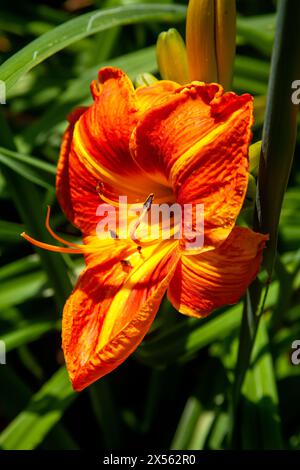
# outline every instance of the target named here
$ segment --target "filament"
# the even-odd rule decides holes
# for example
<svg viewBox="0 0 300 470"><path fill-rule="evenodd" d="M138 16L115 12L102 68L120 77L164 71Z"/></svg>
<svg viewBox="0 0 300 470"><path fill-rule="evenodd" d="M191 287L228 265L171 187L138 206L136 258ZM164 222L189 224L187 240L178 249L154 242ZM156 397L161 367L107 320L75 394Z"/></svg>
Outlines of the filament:
<svg viewBox="0 0 300 470"><path fill-rule="evenodd" d="M101 199L102 200L106 203L114 207L118 208L122 208L122 207L126 208L127 207L127 203L120 203L118 199L112 199L107 195L105 195L109 192L105 191L105 187L104 183L100 181L97 185L96 188L97 193ZM136 203L140 202L138 201L140 200L136 199Z"/></svg>
<svg viewBox="0 0 300 470"><path fill-rule="evenodd" d="M51 235L52 237L61 243L70 246L74 246L72 247L78 248L79 245L75 243L73 243L69 241L64 240L64 239L56 234L52 229L50 225L50 218L51 208L48 204L47 209L47 213L46 217L45 226L47 230Z"/></svg>
<svg viewBox="0 0 300 470"><path fill-rule="evenodd" d="M84 249L84 245L80 246L79 244L77 249L75 248L61 247L41 242L35 239L23 232L21 235L22 237L32 244L40 248L45 249L49 251L55 252L66 253L81 254L84 252L83 247Z"/></svg>
<svg viewBox="0 0 300 470"><path fill-rule="evenodd" d="M135 243L139 246L147 246L151 245L157 241L155 240L143 241L137 238L135 235L145 215L150 211L153 201L154 197L154 193L150 193L143 205L143 209L139 217L135 226L134 230L131 231L130 236L130 237L134 243Z"/></svg>
<svg viewBox="0 0 300 470"><path fill-rule="evenodd" d="M51 235L55 239L61 243L67 245L67 247L62 247L53 245L39 241L30 236L24 232L20 234L22 237L32 244L40 248L45 249L49 251L62 253L75 254L93 253L98 251L99 247L97 244L91 245L78 244L70 242L65 240L61 237L56 234L52 229L50 225L50 215L51 209L49 205L47 208L47 213L45 222L45 226L47 230Z"/></svg>

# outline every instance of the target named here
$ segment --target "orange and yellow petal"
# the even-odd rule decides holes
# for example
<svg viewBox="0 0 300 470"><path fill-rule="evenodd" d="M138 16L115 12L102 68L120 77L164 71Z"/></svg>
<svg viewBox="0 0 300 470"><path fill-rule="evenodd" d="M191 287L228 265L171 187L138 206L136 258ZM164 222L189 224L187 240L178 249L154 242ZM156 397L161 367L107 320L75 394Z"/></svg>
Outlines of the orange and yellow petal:
<svg viewBox="0 0 300 470"><path fill-rule="evenodd" d="M248 95L237 96L233 93L224 94L220 85L199 83L195 82L174 92L173 98L145 114L135 129L131 143L132 152L138 164L156 180L173 188L177 202L181 204L204 204L205 243L203 249L211 249L224 241L232 230L243 203L247 187L248 175L248 147L252 136L253 110L252 97Z"/></svg>
<svg viewBox="0 0 300 470"><path fill-rule="evenodd" d="M96 211L102 195L104 201L108 199L117 200L120 195L127 196L129 203L142 203L151 192L155 193L157 201L161 195L165 200L168 195L165 190L155 183L133 160L129 147L129 140L135 125L146 110L164 101L180 86L175 83L168 81L161 81L149 87L141 87L135 91L131 82L121 70L109 67L99 71L99 82L93 82L91 86L94 102L89 108L77 108L69 117L70 124L64 135L57 171L57 194L60 204L70 221L82 230L85 234L94 233L97 222Z"/></svg>
<svg viewBox="0 0 300 470"><path fill-rule="evenodd" d="M173 93L181 86L175 82L167 80L160 80L149 86L142 86L136 89L136 97L138 101L138 105L141 116L146 111L157 106L162 104L166 100L172 97Z"/></svg>
<svg viewBox="0 0 300 470"><path fill-rule="evenodd" d="M103 264L95 263L89 266L81 276L72 294L65 305L63 316L63 348L70 377L75 390L81 390L119 366L137 347L149 329L158 309L160 303L179 260L179 253L174 244L166 242L161 245L143 250L142 255L136 251L129 254L125 261L118 255Z"/></svg>
<svg viewBox="0 0 300 470"><path fill-rule="evenodd" d="M140 116L147 105L145 101L149 101L150 97L139 100L131 82L124 72L117 68L107 67L100 70L98 76L99 81L94 81L91 86L94 102L80 118L75 126L72 147L78 158L88 169L92 174L104 184L115 188L116 193L126 195L133 200L140 197L144 197L146 193L150 194L153 183L147 174L141 170L132 157L129 148L130 138ZM150 95L154 100L158 97L152 92Z"/></svg>
<svg viewBox="0 0 300 470"><path fill-rule="evenodd" d="M178 159L183 154L204 136L212 127L214 120L211 115L211 108L210 104L214 97L222 92L218 84L208 85L197 83L184 87L180 87L174 91L167 101L156 107L148 111L140 120L135 130L131 143L131 149L137 164L141 166L153 179L162 177L166 184L170 184L169 177L172 166Z"/></svg>
<svg viewBox="0 0 300 470"><path fill-rule="evenodd" d="M239 300L258 273L262 257L262 253L268 236L254 232L249 229L241 227L235 227L226 241L214 251L210 251L194 256L183 256L178 264L168 290L168 298L176 309L182 313L190 316L201 317L206 316L214 310L228 304L234 304Z"/></svg>
<svg viewBox="0 0 300 470"><path fill-rule="evenodd" d="M96 218L96 212L100 199L96 189L98 181L82 163L78 158L72 147L74 127L79 118L86 110L86 108L77 108L72 112L68 118L70 123L64 134L57 168L56 185L56 189L57 197L61 207L69 220L84 233L90 233L94 231L99 218Z"/></svg>
<svg viewBox="0 0 300 470"><path fill-rule="evenodd" d="M128 151L129 140L133 129L137 121L137 109L135 99L135 93L132 83L126 75L121 70L110 67L107 67L100 70L98 74L98 81L93 81L91 85L91 90L94 101L78 122L75 130L74 147L80 154L80 158L86 163L94 169L98 165L107 169L120 175L129 175L136 171L136 167Z"/></svg>

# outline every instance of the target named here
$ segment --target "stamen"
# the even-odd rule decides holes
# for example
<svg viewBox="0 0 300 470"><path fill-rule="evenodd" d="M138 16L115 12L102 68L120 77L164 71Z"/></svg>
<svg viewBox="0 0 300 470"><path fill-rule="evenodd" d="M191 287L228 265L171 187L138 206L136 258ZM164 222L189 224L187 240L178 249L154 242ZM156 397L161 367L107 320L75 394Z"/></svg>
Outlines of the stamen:
<svg viewBox="0 0 300 470"><path fill-rule="evenodd" d="M137 250L139 254L142 259L145 259L144 255L142 251L142 247L140 244L138 247L137 245Z"/></svg>
<svg viewBox="0 0 300 470"><path fill-rule="evenodd" d="M146 209L147 213L149 211L152 205L154 197L154 193L150 193L150 194L147 198L143 205L143 208Z"/></svg>
<svg viewBox="0 0 300 470"><path fill-rule="evenodd" d="M123 267L127 268L132 269L133 267L130 261L126 259L124 259L120 261Z"/></svg>
<svg viewBox="0 0 300 470"><path fill-rule="evenodd" d="M32 244L40 248L45 249L49 251L62 253L75 254L82 254L90 252L96 251L96 246L91 249L85 245L73 243L65 240L56 234L52 229L50 225L50 214L51 210L50 206L47 206L47 213L45 222L45 226L47 230L52 236L56 240L68 246L69 247L62 247L53 245L39 241L26 234L25 232L21 233L22 237Z"/></svg>
<svg viewBox="0 0 300 470"><path fill-rule="evenodd" d="M133 237L135 236L131 234L131 238L133 242L137 245L137 250L139 251L144 247L148 247L156 243L157 243L157 241L156 239L154 240L143 241L140 239Z"/></svg>
<svg viewBox="0 0 300 470"><path fill-rule="evenodd" d="M114 207L118 208L122 208L122 207L126 209L127 205L126 203L120 203L119 200L118 196L117 199L112 199L107 195L108 191L105 190L105 186L103 182L99 181L96 187L96 191L98 195L101 200L102 201ZM136 198L135 203L137 203L140 201Z"/></svg>
<svg viewBox="0 0 300 470"><path fill-rule="evenodd" d="M103 189L104 186L102 182L98 181L100 182L97 182L96 189L96 191L98 195L101 198L102 197Z"/></svg>
<svg viewBox="0 0 300 470"><path fill-rule="evenodd" d="M56 252L74 254L80 254L84 253L84 249L83 251L84 246L76 245L78 246L77 250L76 248L72 248L62 247L52 245L36 240L28 235L24 232L20 234L22 237L32 244L40 248L45 249L49 251Z"/></svg>
<svg viewBox="0 0 300 470"><path fill-rule="evenodd" d="M140 216L134 229L130 234L131 239L137 244L140 246L148 246L156 242L156 241L152 240L147 242L143 242L135 236L136 232L141 224L142 220L146 214L151 208L153 201L154 197L154 193L150 193L143 205L143 209Z"/></svg>
<svg viewBox="0 0 300 470"><path fill-rule="evenodd" d="M65 240L56 234L52 229L50 225L50 218L51 208L48 204L47 209L47 213L46 217L45 226L47 230L51 235L52 237L61 243L66 245L71 246L78 248L79 245L75 243L70 242Z"/></svg>
<svg viewBox="0 0 300 470"><path fill-rule="evenodd" d="M119 239L119 237L117 233L115 231L111 230L110 229L110 234L111 238L115 239Z"/></svg>

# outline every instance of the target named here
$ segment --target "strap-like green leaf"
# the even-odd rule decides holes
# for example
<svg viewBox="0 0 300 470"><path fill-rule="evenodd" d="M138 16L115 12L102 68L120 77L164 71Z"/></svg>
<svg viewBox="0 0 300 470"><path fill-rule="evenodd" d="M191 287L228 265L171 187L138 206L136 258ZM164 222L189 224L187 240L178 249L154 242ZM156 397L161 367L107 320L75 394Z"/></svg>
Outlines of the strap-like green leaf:
<svg viewBox="0 0 300 470"><path fill-rule="evenodd" d="M131 24L140 22L149 21L176 22L184 19L186 10L185 6L175 5L143 4L145 5L130 5L111 9L103 10L103 9L88 13L66 22L39 37L13 56L0 66L0 79L4 81L8 91L20 77L47 58L71 44L81 39L97 32L103 31L114 26Z"/></svg>
<svg viewBox="0 0 300 470"><path fill-rule="evenodd" d="M23 155L19 153L0 147L0 162L13 170L22 176L30 181L43 187L47 189L54 189L55 185L55 178L56 170L55 166L30 156Z"/></svg>
<svg viewBox="0 0 300 470"><path fill-rule="evenodd" d="M9 425L0 436L0 448L8 450L32 450L38 446L53 427L60 419L67 407L69 406L76 396L71 387L65 367L57 371L45 385L32 398L27 406Z"/></svg>

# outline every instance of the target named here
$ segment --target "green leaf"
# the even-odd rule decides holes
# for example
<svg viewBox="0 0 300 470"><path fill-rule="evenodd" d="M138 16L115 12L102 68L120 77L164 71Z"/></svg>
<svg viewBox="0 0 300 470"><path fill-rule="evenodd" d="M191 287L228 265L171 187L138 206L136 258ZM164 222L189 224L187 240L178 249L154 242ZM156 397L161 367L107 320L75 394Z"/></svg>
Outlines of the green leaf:
<svg viewBox="0 0 300 470"><path fill-rule="evenodd" d="M271 53L274 40L275 26L276 15L272 14L266 14L268 15L263 15L247 17L243 17L239 16L237 20L237 34L243 38L247 44L252 45L260 51L269 56Z"/></svg>
<svg viewBox="0 0 300 470"><path fill-rule="evenodd" d="M0 146L0 162L20 175L33 183L37 184L47 189L53 190L55 186L55 178L56 170L55 166L37 159L38 158L29 157L25 155L5 149Z"/></svg>
<svg viewBox="0 0 300 470"><path fill-rule="evenodd" d="M0 267L0 280L1 282L6 279L19 275L37 270L40 266L39 258L36 254L32 255L22 258L18 259L18 260Z"/></svg>
<svg viewBox="0 0 300 470"><path fill-rule="evenodd" d="M42 61L71 44L94 33L106 30L114 26L125 25L146 21L174 22L183 20L186 12L186 7L179 5L161 5L157 4L149 5L132 5L104 10L97 10L93 12L85 14L66 22L44 34L32 42L17 53L0 66L0 79L4 81L8 91L18 79Z"/></svg>
<svg viewBox="0 0 300 470"><path fill-rule="evenodd" d="M267 297L268 289L268 285L264 290L262 283L256 278L247 291L245 299L239 336L238 352L236 361L234 377L231 400L231 423L232 427L231 432L231 439L234 447L236 447L239 434L239 430L237 417L241 391L250 362L253 345L255 341L260 318L265 308L265 301ZM263 298L262 296L262 292L264 292Z"/></svg>
<svg viewBox="0 0 300 470"><path fill-rule="evenodd" d="M237 76L235 76L233 82L233 90L239 93L246 93L244 92L250 93L253 95L265 95L267 91L267 84L264 83L257 80L251 79L247 77Z"/></svg>
<svg viewBox="0 0 300 470"><path fill-rule="evenodd" d="M13 171L9 168L3 167L2 171L7 183L7 185L19 213L26 226L30 231L32 236L40 240L52 242L52 239L43 226L41 222L45 217L43 205L36 202L41 201L41 194L37 187ZM41 259L43 266L54 289L56 302L59 308L63 308L66 298L70 293L72 286L69 275L62 256L55 256L45 250L37 249ZM0 145L13 151L16 150L12 134L10 129L0 111L0 124L2 131L0 135Z"/></svg>
<svg viewBox="0 0 300 470"><path fill-rule="evenodd" d="M193 450L206 448L208 444L208 439L214 426L217 417L221 411L221 407L224 399L224 389L226 377L223 368L218 360L208 356L205 361L197 365L197 371L198 383L193 393L187 400L180 419L170 448L175 450L193 449ZM209 382L209 388L202 386ZM215 374L210 373L213 369Z"/></svg>
<svg viewBox="0 0 300 470"><path fill-rule="evenodd" d="M21 344L17 349L17 354L20 361L22 365L29 373L33 377L40 382L43 380L43 376L44 376L42 368L39 362L33 353L31 352L30 348L27 344L26 345L27 340L26 338L25 343L25 344ZM29 341L31 341L31 338L29 338ZM37 336L40 337L41 335Z"/></svg>
<svg viewBox="0 0 300 470"><path fill-rule="evenodd" d="M1 368L0 373L1 377L0 398L2 404L6 405L2 407L3 416L12 419L26 407L31 397L31 390L10 367L7 365ZM62 424L58 423L52 429L46 437L42 444L42 448L48 448L58 450L58 449L65 450L75 450L79 448ZM12 395L15 399L11 399Z"/></svg>
<svg viewBox="0 0 300 470"><path fill-rule="evenodd" d="M300 27L300 2L296 0L279 0L278 21L272 59L268 98L262 143L262 149L259 168L256 213L254 224L255 230L269 234L270 239L264 252L264 263L270 279L273 271L277 245L278 226L282 203L288 180L292 163L296 140L298 106L292 102L292 82L300 77L300 43L298 39ZM251 353L255 340L268 289L267 287L262 298L263 289L261 284L256 280L249 288L243 314L236 370L232 396L232 416L231 420L233 425L232 436L233 442L237 441L239 430L236 418L241 390L245 375L250 363Z"/></svg>
<svg viewBox="0 0 300 470"><path fill-rule="evenodd" d="M45 273L41 271L36 271L1 282L0 289L0 309L3 309L20 304L42 293L42 292L46 285L47 277Z"/></svg>
<svg viewBox="0 0 300 470"><path fill-rule="evenodd" d="M153 339L146 339L136 352L136 357L145 364L162 367L172 363L177 360L184 361L192 357L200 349L208 345L215 340L221 340L240 324L242 308L240 304L229 309L224 313L206 320L191 319L183 320L177 324L160 333Z"/></svg>
<svg viewBox="0 0 300 470"><path fill-rule="evenodd" d="M270 66L267 61L243 55L237 55L235 59L234 69L235 75L246 77L264 82L267 84L269 77L270 70Z"/></svg>
<svg viewBox="0 0 300 470"><path fill-rule="evenodd" d="M175 433L171 446L171 450L185 450L189 444L191 440L196 426L199 419L201 415L202 409L201 403L197 397L190 397L187 401Z"/></svg>
<svg viewBox="0 0 300 470"><path fill-rule="evenodd" d="M261 141L257 141L257 142L252 144L249 149L249 169L250 173L257 177L259 164L259 160L261 151L261 146L262 142Z"/></svg>
<svg viewBox="0 0 300 470"><path fill-rule="evenodd" d="M163 370L153 369L151 373L147 387L147 392L144 397L143 416L139 423L134 428L145 435L150 432L152 427L154 426L158 416L160 415L160 411L164 403L169 403L170 398L168 390L173 389L172 400L176 400L177 394L179 390L179 385L181 381L183 369L177 364L172 365L172 366L164 368Z"/></svg>
<svg viewBox="0 0 300 470"><path fill-rule="evenodd" d="M22 240L20 236L20 233L24 232L24 227L23 225L12 222L4 221L5 220L0 220L0 242L11 243L20 243Z"/></svg>
<svg viewBox="0 0 300 470"><path fill-rule="evenodd" d="M36 158L29 156L23 155L19 153L0 147L0 162L10 168L14 171L30 181L43 187L47 189L53 190L55 183L56 167L50 163L44 162Z"/></svg>
<svg viewBox="0 0 300 470"><path fill-rule="evenodd" d="M31 450L36 448L44 439L53 427L61 418L67 408L72 402L76 396L70 384L65 367L61 367L51 378L31 399L26 407L7 427L0 435L0 448L7 450Z"/></svg>
<svg viewBox="0 0 300 470"><path fill-rule="evenodd" d="M278 398L272 358L270 351L268 334L266 328L265 320L262 316L259 326L253 351L251 367L246 376L242 391L243 395L243 410L245 414L242 427L242 438L244 441L243 449L251 448L269 450L282 448L280 421L278 407ZM254 446L249 440L249 436L255 437Z"/></svg>
<svg viewBox="0 0 300 470"><path fill-rule="evenodd" d="M215 341L222 341L236 329L240 326L243 307L241 302L237 305L228 308L224 311L219 311L205 319L182 319L174 324L165 328L160 328L159 332L155 331L146 338L136 352L135 357L140 361L148 365L161 368L176 361L184 362L190 359L201 349L209 345ZM278 294L278 283L273 282L269 289L269 294L266 305L268 308L276 302ZM174 314L178 313L174 310Z"/></svg>
<svg viewBox="0 0 300 470"><path fill-rule="evenodd" d="M283 198L287 186L295 149L297 130L297 116L299 105L292 103L292 83L300 78L300 43L299 39L300 23L300 2L296 0L279 0L278 23L272 59L269 89L264 127L263 132L262 149L259 172L257 198L257 217L255 223L255 227L257 231L269 234L270 238L264 253L264 263L271 277L273 269L277 245L278 226Z"/></svg>
<svg viewBox="0 0 300 470"><path fill-rule="evenodd" d="M269 64L265 61L257 59L250 57L238 55L236 56L234 73L233 89L239 93L247 92L256 95L265 95L267 91L267 86L269 75Z"/></svg>
<svg viewBox="0 0 300 470"><path fill-rule="evenodd" d="M106 376L94 384L89 388L90 396L93 412L96 418L103 437L104 446L111 449L116 449L120 448L122 442L120 428L120 417L116 408L116 407L110 384L110 378Z"/></svg>
<svg viewBox="0 0 300 470"><path fill-rule="evenodd" d="M38 339L53 330L60 327L60 322L55 322L49 319L40 317L30 321L24 321L17 325L17 329L15 326L12 331L4 333L0 336L1 340L5 342L6 350L8 352L19 347L34 341Z"/></svg>
<svg viewBox="0 0 300 470"><path fill-rule="evenodd" d="M279 235L281 242L285 249L293 250L297 250L300 245L300 191L298 187L296 188L289 188L286 193L284 198L283 207L281 212L279 230Z"/></svg>
<svg viewBox="0 0 300 470"><path fill-rule="evenodd" d="M288 265L277 255L275 267L275 271L279 280L280 289L279 290L278 297L273 313L270 323L272 332L276 331L279 327L281 322L283 322L286 314L289 310L291 303L295 287L295 279L299 271L300 267L300 249L295 255L294 262L292 266Z"/></svg>
<svg viewBox="0 0 300 470"><path fill-rule="evenodd" d="M216 417L216 419L213 425L209 439L208 445L209 449L216 450L220 450L223 448L225 439L228 431L229 425L229 418L227 413L221 412Z"/></svg>
<svg viewBox="0 0 300 470"><path fill-rule="evenodd" d="M201 413L201 414L196 424L193 434L192 438L188 446L188 450L200 450L204 449L205 443L212 429L214 421L216 416L214 411L205 411Z"/></svg>

